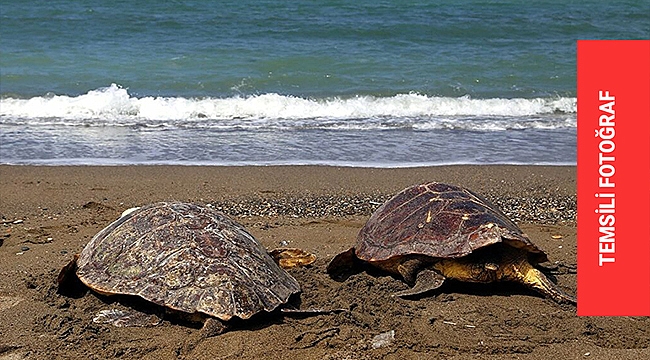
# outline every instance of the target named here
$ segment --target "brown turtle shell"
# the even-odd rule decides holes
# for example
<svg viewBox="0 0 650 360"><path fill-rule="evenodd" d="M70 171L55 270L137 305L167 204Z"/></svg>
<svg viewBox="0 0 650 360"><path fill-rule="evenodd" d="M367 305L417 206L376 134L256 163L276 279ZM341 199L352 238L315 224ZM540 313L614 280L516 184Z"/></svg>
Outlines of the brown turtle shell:
<svg viewBox="0 0 650 360"><path fill-rule="evenodd" d="M440 258L457 258L465 256L477 249L496 243L503 242L514 247L524 249L531 253L532 262L547 262L546 254L531 242L525 234L495 206L482 197L467 189L457 186L434 182L408 187L386 202L376 210L358 234L355 250L356 258L370 262L387 260L395 257L414 254Z"/></svg>
<svg viewBox="0 0 650 360"><path fill-rule="evenodd" d="M270 312L287 301L291 295L300 291L299 285L295 279L277 265L261 244L241 226L221 213L207 207L186 203L159 203L140 208L123 216L95 235L81 253L77 262L77 275L82 282L95 291L106 294L136 295L161 306L188 313L200 312L227 321L234 316L245 319L263 310Z"/></svg>

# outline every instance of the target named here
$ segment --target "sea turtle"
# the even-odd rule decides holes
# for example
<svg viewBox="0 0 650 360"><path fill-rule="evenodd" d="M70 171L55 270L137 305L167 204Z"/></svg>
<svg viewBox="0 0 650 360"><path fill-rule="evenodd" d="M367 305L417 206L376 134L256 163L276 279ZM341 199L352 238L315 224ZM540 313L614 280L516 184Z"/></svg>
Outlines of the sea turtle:
<svg viewBox="0 0 650 360"><path fill-rule="evenodd" d="M204 321L204 336L216 335L227 329L226 322L234 317L246 319L262 311L270 312L287 302L291 295L301 291L297 281L277 264L260 243L240 225L223 214L209 207L188 203L157 203L129 211L95 235L78 256L60 272L59 286L75 281L74 276L95 292L105 295L128 295L137 296L195 321ZM108 319L113 323L128 326L130 321L142 318L122 311L108 310L100 313L95 319ZM313 255L294 249L285 249L277 252L276 256L302 257L297 263L306 264L314 260ZM288 266L295 265L288 259L284 259Z"/></svg>
<svg viewBox="0 0 650 360"><path fill-rule="evenodd" d="M482 197L464 187L432 182L406 188L378 208L360 231L354 247L336 256L328 265L327 270L333 279L343 280L365 263L402 277L412 288L395 294L399 296L417 295L440 287L447 278L466 282L487 283L498 281L511 281L520 283L560 303L566 302L575 303L575 299L562 291L533 265L547 261L547 255L539 248L510 220L495 206Z"/></svg>

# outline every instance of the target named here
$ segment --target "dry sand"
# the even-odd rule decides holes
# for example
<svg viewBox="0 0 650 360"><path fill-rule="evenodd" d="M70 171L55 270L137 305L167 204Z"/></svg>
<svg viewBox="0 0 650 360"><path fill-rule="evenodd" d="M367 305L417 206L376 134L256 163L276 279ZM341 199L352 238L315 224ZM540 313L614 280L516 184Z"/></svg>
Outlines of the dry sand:
<svg viewBox="0 0 650 360"><path fill-rule="evenodd" d="M505 285L447 284L437 291L413 301L390 297L390 293L407 288L400 280L381 273L361 273L340 284L325 275L325 265L333 255L352 246L357 232L378 204L406 186L432 180L467 186L499 204L539 246L548 252L550 273L565 291L576 292L575 167L509 166L453 166L406 169L369 169L305 166L269 167L177 167L157 166L103 167L56 167L0 166L0 359L174 359L178 358L199 359L233 358L240 359L436 359L650 359L650 319L637 317L601 318L576 317L574 306L560 306L519 286ZM191 353L180 353L186 340L200 330L195 326L166 319L160 326L145 328L118 328L91 322L97 310L126 307L121 302L89 292L82 296L68 297L58 294L55 282L59 269L99 231L128 208L153 202L171 200L210 203L231 215L270 249L287 244L315 252L319 260L311 267L289 270L303 286L301 295L290 300L289 306L305 308L344 308L350 311L337 314L295 317L275 313L259 315L248 321L235 321L230 332L203 340ZM373 337L394 330L394 341L373 350Z"/></svg>

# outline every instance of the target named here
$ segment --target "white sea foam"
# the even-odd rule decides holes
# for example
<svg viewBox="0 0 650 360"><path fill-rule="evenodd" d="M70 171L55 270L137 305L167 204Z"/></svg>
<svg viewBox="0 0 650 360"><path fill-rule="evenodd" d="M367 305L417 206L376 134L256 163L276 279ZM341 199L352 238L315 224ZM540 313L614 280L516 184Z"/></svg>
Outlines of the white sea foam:
<svg viewBox="0 0 650 360"><path fill-rule="evenodd" d="M575 127L576 98L567 97L540 98L526 99L474 99L467 96L458 98L429 96L415 93L403 94L388 97L358 96L347 98L338 97L318 99L304 98L273 93L244 97L217 98L149 97L132 97L124 87L113 84L75 97L61 95L36 97L30 99L0 98L0 124L58 125L81 126L155 126L233 128L313 128L336 129L386 129L407 127L418 130L463 128L488 131L510 129Z"/></svg>

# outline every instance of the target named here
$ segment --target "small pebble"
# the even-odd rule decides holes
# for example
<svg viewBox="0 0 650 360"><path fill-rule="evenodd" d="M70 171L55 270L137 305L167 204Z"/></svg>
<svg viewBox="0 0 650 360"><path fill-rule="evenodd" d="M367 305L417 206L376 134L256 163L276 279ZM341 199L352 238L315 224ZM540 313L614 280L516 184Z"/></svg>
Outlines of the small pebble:
<svg viewBox="0 0 650 360"><path fill-rule="evenodd" d="M24 252L24 251L28 251L30 248L26 246L23 246L19 249Z"/></svg>
<svg viewBox="0 0 650 360"><path fill-rule="evenodd" d="M372 347L373 349L377 349L391 344L395 339L395 330L392 330L385 332L375 336L372 340Z"/></svg>

